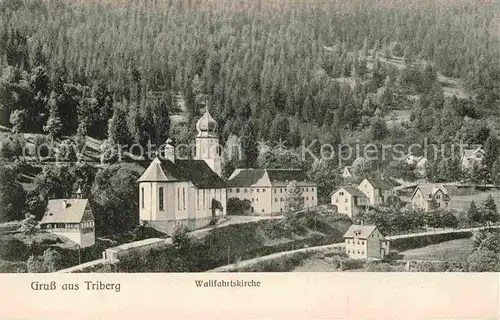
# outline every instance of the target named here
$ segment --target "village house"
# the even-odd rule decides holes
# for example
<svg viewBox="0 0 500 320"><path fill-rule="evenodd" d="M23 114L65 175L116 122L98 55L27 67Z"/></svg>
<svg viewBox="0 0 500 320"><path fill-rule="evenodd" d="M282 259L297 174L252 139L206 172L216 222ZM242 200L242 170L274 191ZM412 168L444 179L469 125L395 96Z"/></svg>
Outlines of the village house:
<svg viewBox="0 0 500 320"><path fill-rule="evenodd" d="M411 153L405 157L403 161L409 165L414 166L417 173L423 176L425 174L426 166L428 162L428 159L422 156L416 156Z"/></svg>
<svg viewBox="0 0 500 320"><path fill-rule="evenodd" d="M394 190L392 185L388 182L380 178L365 178L358 186L359 190L364 193L369 200L369 204L373 206L376 205L384 204L388 203L389 199L394 196Z"/></svg>
<svg viewBox="0 0 500 320"><path fill-rule="evenodd" d="M390 247L389 240L385 239L384 234L383 236L375 225L351 225L350 227L344 235L345 247L345 252L350 258L357 259L383 259L388 255Z"/></svg>
<svg viewBox="0 0 500 320"><path fill-rule="evenodd" d="M426 185L420 185L416 187L410 199L410 202L414 208L418 208L424 210L422 211L429 212L438 209L446 209L450 207L450 202L451 200L446 189L441 185L428 184Z"/></svg>
<svg viewBox="0 0 500 320"><path fill-rule="evenodd" d="M95 223L93 215L87 199L80 199L82 193L78 192L77 199L50 199L47 205L47 209L40 223L41 229L59 236L65 237L72 241L82 248L91 246L95 244Z"/></svg>
<svg viewBox="0 0 500 320"><path fill-rule="evenodd" d="M337 212L341 214L345 214L352 218L358 214L366 209L367 205L369 205L369 200L364 193L357 188L352 186L341 186L334 191L331 196L331 203L337 207Z"/></svg>
<svg viewBox="0 0 500 320"><path fill-rule="evenodd" d="M481 165L484 157L485 157L485 151L481 148L483 147L478 147L474 149L465 149L462 154L461 160L461 164L464 169L469 169L469 170L473 168L474 164L479 165Z"/></svg>
<svg viewBox="0 0 500 320"><path fill-rule="evenodd" d="M139 179L139 218L156 229L171 235L177 226L182 225L190 229L197 229L208 225L213 218L226 215L226 185L221 176L221 159L219 149L219 141L216 134L217 122L209 115L208 108L196 125L198 133L196 140L196 153L193 159L176 159L175 149L171 140L168 140L164 150L152 161Z"/></svg>
<svg viewBox="0 0 500 320"><path fill-rule="evenodd" d="M306 175L303 170L295 169L236 169L227 180L227 198L237 198L241 200L248 199L251 204L250 212L254 214L265 215L276 213L280 213L285 211L287 187L290 182L295 181L301 189L304 200L304 208L309 208L317 205L317 184L308 180Z"/></svg>

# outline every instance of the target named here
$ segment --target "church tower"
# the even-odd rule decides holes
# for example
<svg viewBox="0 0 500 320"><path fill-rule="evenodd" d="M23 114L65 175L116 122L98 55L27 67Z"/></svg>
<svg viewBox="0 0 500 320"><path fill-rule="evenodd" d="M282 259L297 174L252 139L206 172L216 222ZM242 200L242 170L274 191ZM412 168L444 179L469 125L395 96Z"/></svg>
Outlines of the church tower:
<svg viewBox="0 0 500 320"><path fill-rule="evenodd" d="M199 160L204 160L212 170L220 176L222 173L222 161L220 151L219 140L217 136L217 123L210 114L207 107L203 116L197 121L196 128L198 133L196 137L196 150L194 159Z"/></svg>

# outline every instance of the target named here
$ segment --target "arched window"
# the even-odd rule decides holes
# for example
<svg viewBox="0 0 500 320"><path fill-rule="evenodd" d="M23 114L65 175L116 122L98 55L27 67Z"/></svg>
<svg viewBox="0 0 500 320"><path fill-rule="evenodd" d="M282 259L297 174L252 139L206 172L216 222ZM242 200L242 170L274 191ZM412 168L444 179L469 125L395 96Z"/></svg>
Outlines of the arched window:
<svg viewBox="0 0 500 320"><path fill-rule="evenodd" d="M159 189L159 210L162 211L164 210L164 189L165 188L161 187Z"/></svg>
<svg viewBox="0 0 500 320"><path fill-rule="evenodd" d="M141 208L144 209L144 187L142 187L141 190Z"/></svg>

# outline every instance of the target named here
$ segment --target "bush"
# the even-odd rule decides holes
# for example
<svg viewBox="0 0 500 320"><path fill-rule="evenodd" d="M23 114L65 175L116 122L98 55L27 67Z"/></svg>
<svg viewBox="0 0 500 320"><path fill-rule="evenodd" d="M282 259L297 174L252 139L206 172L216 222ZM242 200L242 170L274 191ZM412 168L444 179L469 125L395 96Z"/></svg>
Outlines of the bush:
<svg viewBox="0 0 500 320"><path fill-rule="evenodd" d="M367 262L364 267L364 271L371 272L398 272L402 271L403 267L393 266L388 263L387 263Z"/></svg>
<svg viewBox="0 0 500 320"><path fill-rule="evenodd" d="M404 251L409 249L418 248L447 241L452 240L467 238L472 236L472 232L450 232L452 233L437 234L408 238L403 238L391 240L391 248L394 250Z"/></svg>
<svg viewBox="0 0 500 320"><path fill-rule="evenodd" d="M227 201L227 214L230 215L246 215L250 210L251 206L251 202L247 199L241 200L237 198L229 198Z"/></svg>
<svg viewBox="0 0 500 320"><path fill-rule="evenodd" d="M340 266L342 271L348 270L359 269L363 268L363 266L365 262L364 260L354 259L349 258L342 261Z"/></svg>
<svg viewBox="0 0 500 320"><path fill-rule="evenodd" d="M4 260L13 261L25 261L28 257L28 248L23 241L18 239L13 236L4 236L0 238L0 259Z"/></svg>

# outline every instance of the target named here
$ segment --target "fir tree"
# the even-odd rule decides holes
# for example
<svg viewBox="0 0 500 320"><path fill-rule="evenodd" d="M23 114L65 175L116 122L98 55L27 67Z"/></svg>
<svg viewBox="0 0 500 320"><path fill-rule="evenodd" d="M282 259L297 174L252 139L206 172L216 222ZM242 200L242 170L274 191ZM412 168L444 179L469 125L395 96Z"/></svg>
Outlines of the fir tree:
<svg viewBox="0 0 500 320"><path fill-rule="evenodd" d="M467 216L470 223L475 223L480 222L481 218L481 216L480 212L476 206L474 199L473 201L471 201L469 208L467 212Z"/></svg>
<svg viewBox="0 0 500 320"><path fill-rule="evenodd" d="M302 194L302 188L298 185L297 181L293 180L295 181L290 182L287 187L286 198L285 209L288 213L296 211L302 209L304 205L304 198Z"/></svg>
<svg viewBox="0 0 500 320"><path fill-rule="evenodd" d="M48 101L47 106L49 110L49 117L44 128L45 133L46 131L53 142L56 139L61 137L63 129L63 125L60 118L59 114L59 110L56 93L52 92Z"/></svg>
<svg viewBox="0 0 500 320"><path fill-rule="evenodd" d="M497 222L499 219L499 217L496 204L491 194L487 196L487 198L482 204L483 218L485 221L492 222Z"/></svg>
<svg viewBox="0 0 500 320"><path fill-rule="evenodd" d="M257 135L254 122L249 120L246 124L243 130L241 141L242 154L243 158L243 163L246 168L255 168L257 165L257 160L259 153L257 142Z"/></svg>

